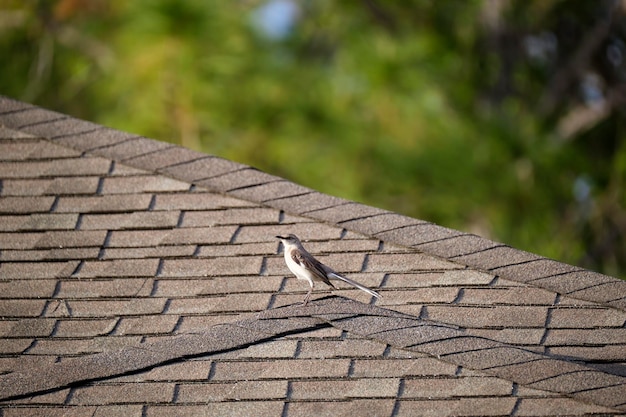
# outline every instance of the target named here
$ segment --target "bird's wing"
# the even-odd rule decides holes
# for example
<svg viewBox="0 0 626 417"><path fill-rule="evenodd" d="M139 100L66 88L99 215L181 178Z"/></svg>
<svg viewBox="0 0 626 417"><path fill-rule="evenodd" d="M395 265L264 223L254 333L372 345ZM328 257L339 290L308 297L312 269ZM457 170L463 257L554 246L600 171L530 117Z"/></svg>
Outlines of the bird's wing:
<svg viewBox="0 0 626 417"><path fill-rule="evenodd" d="M291 256L294 262L310 271L321 280L328 285L335 288L333 284L329 280L327 273L325 269L325 265L318 261L309 254L306 254L301 251L297 249L292 251Z"/></svg>

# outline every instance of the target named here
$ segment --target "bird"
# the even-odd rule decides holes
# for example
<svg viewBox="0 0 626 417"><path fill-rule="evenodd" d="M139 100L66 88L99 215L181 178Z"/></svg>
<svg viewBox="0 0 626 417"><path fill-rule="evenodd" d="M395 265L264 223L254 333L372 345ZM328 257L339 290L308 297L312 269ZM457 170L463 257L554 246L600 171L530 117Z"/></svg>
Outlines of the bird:
<svg viewBox="0 0 626 417"><path fill-rule="evenodd" d="M335 280L342 281L359 289L377 298L382 297L378 293L363 285L339 274L331 268L316 259L305 249L297 236L293 234L285 236L275 236L281 241L284 246L284 256L287 266L297 279L305 280L309 283L310 287L302 305L306 306L311 296L314 286L314 281L320 281L334 288L336 288L330 281Z"/></svg>

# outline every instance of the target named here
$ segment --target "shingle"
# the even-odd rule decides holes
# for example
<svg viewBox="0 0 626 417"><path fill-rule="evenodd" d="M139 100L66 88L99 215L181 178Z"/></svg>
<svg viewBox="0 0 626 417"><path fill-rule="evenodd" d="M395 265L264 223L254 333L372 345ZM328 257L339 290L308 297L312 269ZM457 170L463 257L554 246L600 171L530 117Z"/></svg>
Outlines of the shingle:
<svg viewBox="0 0 626 417"><path fill-rule="evenodd" d="M506 266L521 271L527 271L528 266L531 261L536 261L543 258L533 254L504 246L497 246L472 254L458 256L454 258L455 261L464 263L473 267L477 267L486 270L498 270L498 273L508 278L513 278L507 272ZM524 281L529 279L525 277ZM520 278L520 275L515 276Z"/></svg>
<svg viewBox="0 0 626 417"><path fill-rule="evenodd" d="M346 227L350 228L351 222L359 221L356 219L368 220L372 219L374 223L370 226L378 225L379 227L372 230L380 231L380 225L384 229L406 224L407 218L395 215L384 210L368 206L362 204L339 200L330 202L335 203L329 207L320 208L316 209L310 208L308 212L318 218L335 223L344 223ZM414 220L411 224L418 221Z"/></svg>
<svg viewBox="0 0 626 417"><path fill-rule="evenodd" d="M79 230L77 231L48 231L40 235L39 235L34 247L37 248L51 248L86 247L95 246L99 247L103 245L107 234L105 230L97 231L85 231Z"/></svg>
<svg viewBox="0 0 626 417"><path fill-rule="evenodd" d="M24 196L26 197L18 196L0 197L0 213L6 213L10 214L19 213L27 213L48 212L50 211L55 200L55 198L51 196Z"/></svg>
<svg viewBox="0 0 626 417"><path fill-rule="evenodd" d="M71 356L91 354L109 351L115 351L132 346L139 346L141 339L138 335L133 337L94 337L83 339L74 340L70 339L50 338L42 339L38 340L36 344L29 349L29 353L35 355Z"/></svg>
<svg viewBox="0 0 626 417"><path fill-rule="evenodd" d="M28 139L35 140L33 135L32 135L14 130L0 124L0 138L5 139L17 139L24 140ZM0 118L3 116L0 114Z"/></svg>
<svg viewBox="0 0 626 417"><path fill-rule="evenodd" d="M246 166L228 160L216 157L208 157L204 156L203 158L165 168L162 172L187 182L195 182L202 179L240 170ZM203 182L202 185L209 185L207 182Z"/></svg>
<svg viewBox="0 0 626 417"><path fill-rule="evenodd" d="M626 328L610 328L576 329L550 329L546 336L544 343L547 346L572 345L592 345L619 344L626 344Z"/></svg>
<svg viewBox="0 0 626 417"><path fill-rule="evenodd" d="M542 339L546 329L541 328L513 328L491 329L486 329L467 329L468 334L479 337L481 337L513 345L540 346Z"/></svg>
<svg viewBox="0 0 626 417"><path fill-rule="evenodd" d="M81 278L110 277L151 277L156 274L159 263L159 259L122 259L118 260L96 261L85 261L79 272L75 274L76 277Z"/></svg>
<svg viewBox="0 0 626 417"><path fill-rule="evenodd" d="M57 283L55 279L42 280L44 279L33 280L28 277L25 279L18 280L16 279L12 279L8 281L0 281L0 299L8 298L12 298L16 299L21 298L49 298L53 296ZM5 279L4 273L0 265L0 275Z"/></svg>
<svg viewBox="0 0 626 417"><path fill-rule="evenodd" d="M43 311L46 304L46 300L40 300L24 299L22 300L3 300L0 303L0 316L7 318L18 317L39 317Z"/></svg>
<svg viewBox="0 0 626 417"><path fill-rule="evenodd" d="M428 315L429 319L441 322L453 324L464 327L488 328L499 327L544 327L548 312L547 307L539 306L503 306L481 307L448 306L442 305L433 305L427 307Z"/></svg>
<svg viewBox="0 0 626 417"><path fill-rule="evenodd" d="M194 244L203 244L228 243L231 239L237 229L237 226L223 226L219 227L189 228L144 230L112 231L109 243L109 247L143 247L163 245L170 245L181 244L185 245Z"/></svg>
<svg viewBox="0 0 626 417"><path fill-rule="evenodd" d="M80 144L85 148L90 149L90 153L115 160L121 160L133 158L142 155L174 146L168 143L156 141L141 137L133 136L117 137L114 134L110 140L102 140L99 136L92 146L85 146L86 137L78 139ZM73 140L76 145L77 139ZM113 131L112 133L121 133Z"/></svg>
<svg viewBox="0 0 626 417"><path fill-rule="evenodd" d="M271 206L285 210L287 213L309 215L309 214L319 218L317 211L328 208L341 205L348 203L348 201L340 198L316 192L312 192L306 194L296 195L273 201Z"/></svg>
<svg viewBox="0 0 626 417"><path fill-rule="evenodd" d="M322 359L326 358L345 357L379 357L385 352L386 345L382 343L365 339L351 339L339 341L302 341L298 358L318 358Z"/></svg>
<svg viewBox="0 0 626 417"><path fill-rule="evenodd" d="M0 354L7 355L13 355L22 353L33 344L34 340L30 338L23 338L19 339L4 339L0 345Z"/></svg>
<svg viewBox="0 0 626 417"><path fill-rule="evenodd" d="M253 361L216 362L212 381L229 381L247 379L271 379L288 378L343 377L347 376L350 363L349 359L279 359L275 360Z"/></svg>
<svg viewBox="0 0 626 417"><path fill-rule="evenodd" d="M373 254L368 257L367 271L374 272L380 271L388 273L397 272L405 272L431 270L442 270L461 269L462 266L454 263L439 259L423 254L412 253L410 254Z"/></svg>
<svg viewBox="0 0 626 417"><path fill-rule="evenodd" d="M180 214L178 211L147 211L149 212L139 211L141 212L127 213L99 214L87 214L82 217L80 225L81 230L109 230L132 229L154 229L171 228L176 227Z"/></svg>
<svg viewBox="0 0 626 417"><path fill-rule="evenodd" d="M508 396L513 392L513 384L509 381L493 377L466 377L464 378L409 378L405 379L403 392L401 398L429 399L438 398L471 397Z"/></svg>
<svg viewBox="0 0 626 417"><path fill-rule="evenodd" d="M185 213L181 227L196 227L203 226L226 225L261 224L274 223L278 223L279 217L279 213L276 209L262 208L233 208L224 210L194 211Z"/></svg>
<svg viewBox="0 0 626 417"><path fill-rule="evenodd" d="M369 378L359 379L353 379L332 380L314 381L294 381L291 386L291 400L320 400L327 401L340 400L354 398L395 398L397 394L400 381L398 378L379 378L373 379Z"/></svg>
<svg viewBox="0 0 626 417"><path fill-rule="evenodd" d="M377 306L386 306L401 305L423 303L431 304L444 303L452 303L457 297L460 289L452 287L436 287L434 288L420 288L412 290L406 290L386 291L382 293L383 297L377 301Z"/></svg>
<svg viewBox="0 0 626 417"><path fill-rule="evenodd" d="M99 253L99 248L95 247L85 248L61 248L55 248L36 250L3 250L0 253L0 260L7 261L38 261L47 260L51 261L66 260L77 260L94 259L98 257Z"/></svg>
<svg viewBox="0 0 626 417"><path fill-rule="evenodd" d="M418 401L403 400L399 402L398 416L412 416L417 415L440 416L450 415L461 416L495 416L510 415L514 407L517 400L512 397L493 397L491 398L454 398L442 400Z"/></svg>
<svg viewBox="0 0 626 417"><path fill-rule="evenodd" d="M226 257L207 259L184 259L186 260L166 259L163 262L163 266L160 277L187 277L218 276L255 275L260 273L263 258L255 256L246 256L237 258Z"/></svg>
<svg viewBox="0 0 626 417"><path fill-rule="evenodd" d="M70 404L104 405L119 403L138 403L142 404L159 403L166 403L171 402L174 394L174 384L158 382L152 383L141 383L128 385L107 385L101 384L84 388L79 388L75 390L70 400Z"/></svg>
<svg viewBox="0 0 626 417"><path fill-rule="evenodd" d="M376 236L384 240L391 240L397 243L408 246L416 246L424 243L438 241L457 237L463 235L463 233L455 230L428 223L420 223L416 225L408 225L404 227L380 232Z"/></svg>
<svg viewBox="0 0 626 417"><path fill-rule="evenodd" d="M207 156L203 154L184 148L177 146L170 146L145 155L124 159L124 163L134 167L150 171L158 171L170 166L202 158L206 158Z"/></svg>
<svg viewBox="0 0 626 417"><path fill-rule="evenodd" d="M447 270L437 274L438 275L428 275L428 282L434 286L461 286L465 287L470 286L481 286L488 285L494 280L494 275L474 270L467 269L465 270ZM393 278L395 278L402 283L403 275L391 275L389 281ZM407 285L412 285L410 281Z"/></svg>
<svg viewBox="0 0 626 417"><path fill-rule="evenodd" d="M230 191L233 196L257 202L265 202L293 196L306 194L314 191L313 190L287 181L277 181L259 185L247 187Z"/></svg>
<svg viewBox="0 0 626 417"><path fill-rule="evenodd" d="M576 328L578 329L600 327L622 327L626 322L626 312L607 308L556 308L551 311L550 317L549 328Z"/></svg>
<svg viewBox="0 0 626 417"><path fill-rule="evenodd" d="M595 403L619 408L621 412L624 412L625 406L623 399L626 397L626 384L622 383L618 385L595 389L578 393L576 395L577 398Z"/></svg>
<svg viewBox="0 0 626 417"><path fill-rule="evenodd" d="M108 177L104 179L101 190L101 194L131 194L151 192L166 192L187 191L190 186L188 183L179 181L174 179L156 175L144 175L142 176L118 177Z"/></svg>
<svg viewBox="0 0 626 417"><path fill-rule="evenodd" d="M148 210L152 197L150 194L133 194L127 195L121 194L119 195L85 196L78 197L60 196L56 210L58 212L102 213L113 212L121 212L143 210Z"/></svg>
<svg viewBox="0 0 626 417"><path fill-rule="evenodd" d="M100 298L123 297L145 297L150 295L153 287L153 280L148 278L132 279L128 279L120 278L99 280L85 279L81 278L69 281L67 280L61 282L56 297L64 299L81 298Z"/></svg>
<svg viewBox="0 0 626 417"><path fill-rule="evenodd" d="M0 177L5 178L24 178L55 177L62 177L67 176L72 177L83 176L106 175L109 171L111 162L107 159L86 157L84 158L69 158L40 161L12 162L0 162Z"/></svg>
<svg viewBox="0 0 626 417"><path fill-rule="evenodd" d="M31 279L65 277L69 277L80 263L77 261L63 261L61 262L35 262L31 263L27 262L3 262L0 266L0 273L3 279Z"/></svg>
<svg viewBox="0 0 626 417"><path fill-rule="evenodd" d="M55 337L64 338L68 337L71 338L91 337L105 335L111 332L117 324L118 320L117 318L109 318L105 319L81 319L59 320L55 332Z"/></svg>
<svg viewBox="0 0 626 417"><path fill-rule="evenodd" d="M74 133L67 135L53 138L54 142L60 144L87 151L92 151L93 154L115 159L114 157L107 152L99 152L100 148L127 141L137 137L136 135L100 126L98 129Z"/></svg>
<svg viewBox="0 0 626 417"><path fill-rule="evenodd" d="M279 243L277 242L258 242L239 244L213 244L204 246L200 246L196 256L200 258L207 257L238 256L247 255L272 255L277 253Z"/></svg>
<svg viewBox="0 0 626 417"><path fill-rule="evenodd" d="M263 172L250 167L246 167L241 165L227 164L221 162L218 166L218 170L212 169L204 171L198 172L195 176L197 180L197 184L215 190L225 192L225 191L258 185L280 180L280 178Z"/></svg>
<svg viewBox="0 0 626 417"><path fill-rule="evenodd" d="M209 415L222 416L240 416L263 415L267 416L276 415L280 415L284 406L283 401L243 401L239 402L218 402L199 405L182 405L177 407L165 406L147 406L146 417L177 417L183 415L189 417L201 417Z"/></svg>
<svg viewBox="0 0 626 417"><path fill-rule="evenodd" d="M267 307L270 298L270 294L233 294L214 297L196 298L177 298L172 300L167 311L170 314L203 314L219 312L230 312L259 311L263 310Z"/></svg>
<svg viewBox="0 0 626 417"><path fill-rule="evenodd" d="M447 239L442 239L430 242L417 244L413 246L422 251L450 259L454 259L461 256L480 252L503 245L499 243L470 234L461 234L463 235L453 236Z"/></svg>
<svg viewBox="0 0 626 417"><path fill-rule="evenodd" d="M128 248L130 247L112 248L106 248L103 253L101 259L121 259L144 258L157 258L180 257L191 257L196 250L196 245L186 245L184 246L168 246L146 247Z"/></svg>
<svg viewBox="0 0 626 417"><path fill-rule="evenodd" d="M550 271L557 273L557 275L544 277L544 278L533 279L532 285L540 286L562 294L567 294L609 282L613 282L616 280L604 275L589 271L574 271L561 274L562 269L558 271ZM564 268L568 268L566 264L562 264Z"/></svg>
<svg viewBox="0 0 626 417"><path fill-rule="evenodd" d="M89 317L99 318L129 315L158 314L162 312L165 306L166 299L162 298L136 298L125 300L92 300L86 301L74 300L66 302L71 307L72 317L90 318Z"/></svg>
<svg viewBox="0 0 626 417"><path fill-rule="evenodd" d="M391 416L394 409L394 400L390 399L356 399L349 401L336 401L330 402L308 401L289 402L288 417L305 417L316 416L323 417L368 415L371 416Z"/></svg>
<svg viewBox="0 0 626 417"><path fill-rule="evenodd" d="M428 376L433 376L442 375L453 376L457 370L457 366L447 362L443 362L433 358L427 357L428 358L405 359L355 359L352 374L353 377L370 377L374 378L387 377Z"/></svg>
<svg viewBox="0 0 626 417"><path fill-rule="evenodd" d="M626 349L626 343L619 345L591 346L563 346L551 347L549 350L550 354L557 355L564 357L576 357L585 358L586 361L594 361L610 363L624 361Z"/></svg>
<svg viewBox="0 0 626 417"><path fill-rule="evenodd" d="M99 179L98 177L62 177L29 179L3 179L2 196L27 196L50 195L69 195L94 194L97 190Z"/></svg>
<svg viewBox="0 0 626 417"><path fill-rule="evenodd" d="M171 333L176 325L179 318L173 315L151 315L153 316L133 317L124 317L116 328L115 333L117 335L141 335L167 333Z"/></svg>
<svg viewBox="0 0 626 417"><path fill-rule="evenodd" d="M56 120L47 120L44 122L26 125L20 129L31 134L45 137L53 139L73 135L78 135L82 133L90 133L102 129L102 126L89 122L68 117L64 117Z"/></svg>
<svg viewBox="0 0 626 417"><path fill-rule="evenodd" d="M592 300L600 302L605 302L620 299L626 297L626 281L621 281L611 280L611 281L603 283L590 287L568 293L569 296L577 298L582 298L586 300Z"/></svg>
<svg viewBox="0 0 626 417"><path fill-rule="evenodd" d="M245 292L276 292L280 289L282 282L282 277L242 276L233 276L231 277L219 277L211 279L202 278L189 280L185 279L159 280L156 288L155 295L169 297L206 295L217 294L229 294Z"/></svg>
<svg viewBox="0 0 626 417"><path fill-rule="evenodd" d="M297 340L270 340L250 346L244 349L239 349L229 352L212 356L212 358L219 359L256 359L271 358L275 359L282 358L295 358L299 348Z"/></svg>
<svg viewBox="0 0 626 417"><path fill-rule="evenodd" d="M34 139L32 140L24 140L0 143L0 161L18 161L44 159L49 159L75 157L79 157L81 153L73 149L57 145L45 140Z"/></svg>
<svg viewBox="0 0 626 417"><path fill-rule="evenodd" d="M498 274L506 277L524 282L532 281L537 279L570 272L582 271L581 268L569 265L548 259L542 259L536 256L534 260L532 254L523 253L527 256L529 262L525 262L518 265L501 265L496 270Z"/></svg>
<svg viewBox="0 0 626 417"><path fill-rule="evenodd" d="M589 404L569 398L523 398L516 409L517 415L524 416L544 416L567 415L572 415L613 414L615 410L605 407L597 406L599 405Z"/></svg>
<svg viewBox="0 0 626 417"><path fill-rule="evenodd" d="M14 111L5 112L1 114L0 119L3 125L13 129L32 134L33 136L38 134L31 132L25 128L25 126L57 120L66 120L68 117L60 113L55 112L35 107L27 104L26 106L18 108ZM11 106L10 101L4 100L1 102L3 109L9 110L10 109L4 106Z"/></svg>
<svg viewBox="0 0 626 417"><path fill-rule="evenodd" d="M212 363L211 361L197 360L191 360L157 367L149 371L130 376L124 376L114 379L113 381L125 380L156 381L204 381L208 380Z"/></svg>
<svg viewBox="0 0 626 417"><path fill-rule="evenodd" d="M238 207L253 206L250 202L231 197L207 193L175 193L173 194L163 194L157 195L154 210L207 210L234 207Z"/></svg>
<svg viewBox="0 0 626 417"><path fill-rule="evenodd" d="M236 237L235 243L240 243L277 241L275 235L283 235L291 233L298 235L302 241L304 246L307 247L307 239L320 240L339 239L341 236L341 229L318 223L299 223L301 224L286 225L250 226L243 225Z"/></svg>
<svg viewBox="0 0 626 417"><path fill-rule="evenodd" d="M26 338L39 337L45 337L50 336L55 326L55 320L51 319L29 318L25 319L21 319L8 321L0 321L0 337L22 337Z"/></svg>
<svg viewBox="0 0 626 417"><path fill-rule="evenodd" d="M41 214L19 215L10 215L4 216L0 215L0 230L7 231L22 231L45 230L70 230L75 228L78 218L78 214L66 214L42 213Z"/></svg>
<svg viewBox="0 0 626 417"><path fill-rule="evenodd" d="M288 381L244 381L231 383L195 384L181 384L178 391L177 402L182 403L196 403L217 402L231 400L240 401L264 399L262 400L277 399L282 399L286 398L287 388Z"/></svg>
<svg viewBox="0 0 626 417"><path fill-rule="evenodd" d="M542 289L530 287L516 287L512 288L491 288L487 289L471 288L465 289L459 303L464 304L489 305L498 305L502 304L513 305L554 305L556 300L556 294Z"/></svg>

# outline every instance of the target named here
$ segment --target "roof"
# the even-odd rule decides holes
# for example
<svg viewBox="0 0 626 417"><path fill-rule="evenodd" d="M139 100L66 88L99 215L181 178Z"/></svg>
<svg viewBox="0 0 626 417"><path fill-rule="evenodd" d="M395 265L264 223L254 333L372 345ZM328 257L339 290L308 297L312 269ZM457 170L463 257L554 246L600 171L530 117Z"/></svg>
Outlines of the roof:
<svg viewBox="0 0 626 417"><path fill-rule="evenodd" d="M626 414L626 282L529 253L487 239L321 193L241 164L87 122L0 96L0 406L2 417L34 415L156 416L193 415L273 415L287 417L318 415L553 415ZM381 300L344 286L334 291L319 284L306 308L300 304L309 286L290 277L276 234L300 235L309 251L336 270L381 292Z"/></svg>

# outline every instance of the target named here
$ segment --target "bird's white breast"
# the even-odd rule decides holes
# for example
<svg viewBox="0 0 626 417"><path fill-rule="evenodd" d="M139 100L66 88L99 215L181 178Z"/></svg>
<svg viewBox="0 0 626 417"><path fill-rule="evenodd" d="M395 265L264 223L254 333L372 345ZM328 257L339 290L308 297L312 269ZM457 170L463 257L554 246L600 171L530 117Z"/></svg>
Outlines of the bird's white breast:
<svg viewBox="0 0 626 417"><path fill-rule="evenodd" d="M313 274L309 271L294 261L291 255L291 251L287 250L284 255L286 264L292 273L299 279L308 280L306 281L312 282L314 278Z"/></svg>

